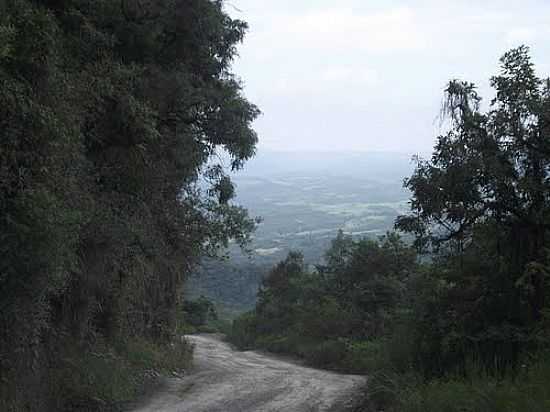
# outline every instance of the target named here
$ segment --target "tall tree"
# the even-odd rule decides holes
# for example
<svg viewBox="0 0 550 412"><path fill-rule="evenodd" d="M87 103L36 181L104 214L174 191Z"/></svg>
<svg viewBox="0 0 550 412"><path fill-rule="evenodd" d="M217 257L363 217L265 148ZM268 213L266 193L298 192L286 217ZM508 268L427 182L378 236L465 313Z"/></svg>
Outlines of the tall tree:
<svg viewBox="0 0 550 412"><path fill-rule="evenodd" d="M197 0L62 0L5 0L0 3L0 382L11 382L0 398L8 396L22 408L37 409L43 398L37 392L46 390L48 365L60 357L55 344L67 336L84 345L99 336L109 339L136 335L157 340L167 339L174 331L176 309L183 279L200 255L211 254L232 238L245 243L254 225L245 210L232 204L233 188L226 171L239 168L254 154L257 137L250 125L260 111L243 97L241 83L231 71L231 62L248 26L242 21L231 19L223 10L223 1ZM230 164L222 165L220 153L226 154ZM26 372L35 365L37 371L31 379Z"/></svg>
<svg viewBox="0 0 550 412"><path fill-rule="evenodd" d="M506 351L516 353L521 341L526 342L529 330L541 320L549 285L546 264L550 218L549 195L550 137L549 133L550 83L537 77L526 46L506 52L501 61L501 72L490 80L497 93L488 112L481 112L479 97L473 84L454 80L446 88L446 98L442 113L450 128L449 132L439 137L431 161L419 160L415 172L404 184L412 191L411 214L397 219L396 227L416 234L417 246L433 246L427 251L443 251L446 258L442 272L449 282L451 293L462 317L469 340L507 339L514 348ZM503 335L490 337L487 331L494 327ZM473 321L475 311L484 321Z"/></svg>

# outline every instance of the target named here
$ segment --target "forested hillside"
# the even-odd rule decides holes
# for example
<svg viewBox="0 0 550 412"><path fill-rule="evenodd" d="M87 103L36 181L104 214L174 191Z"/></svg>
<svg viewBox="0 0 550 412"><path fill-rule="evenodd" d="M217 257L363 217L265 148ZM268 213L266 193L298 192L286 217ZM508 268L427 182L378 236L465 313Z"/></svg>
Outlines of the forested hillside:
<svg viewBox="0 0 550 412"><path fill-rule="evenodd" d="M232 19L222 10L222 1L196 0L2 0L0 8L0 411L114 410L137 395L150 370L176 370L187 364L191 350L185 343L169 344L176 331L183 282L200 256L211 254L231 238L243 244L255 225L244 209L232 205L233 184L215 155L221 151L230 159L229 169L237 170L254 154L257 138L250 126L259 110L242 96L240 80L230 72L230 64L247 28L244 22Z"/></svg>
<svg viewBox="0 0 550 412"><path fill-rule="evenodd" d="M452 80L446 89L441 121L449 131L438 137L431 160L417 159L416 169L404 184L412 193L409 213L398 218L395 227L400 232L414 235L414 244L405 243L396 232L375 240L355 240L340 232L326 253L325 264L309 271L300 253L295 251L273 268L261 285L255 309L234 321L230 339L242 348L256 347L297 355L318 366L368 374L370 378L365 397L365 410L404 411L508 411L548 411L550 407L549 327L550 305L547 297L550 292L549 230L550 218L550 80L537 77L527 46L508 51L502 58L500 72L490 80L497 94L487 111L481 111L481 99L472 83Z"/></svg>

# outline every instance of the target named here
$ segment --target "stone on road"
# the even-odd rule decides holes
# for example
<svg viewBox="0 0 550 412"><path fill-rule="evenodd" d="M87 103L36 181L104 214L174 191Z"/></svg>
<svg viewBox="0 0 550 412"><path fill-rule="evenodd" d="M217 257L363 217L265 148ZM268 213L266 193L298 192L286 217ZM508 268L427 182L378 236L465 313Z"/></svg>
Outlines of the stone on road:
<svg viewBox="0 0 550 412"><path fill-rule="evenodd" d="M337 411L342 409L365 382L365 377L354 375L346 375L305 367L254 351L238 352L214 335L197 335L186 337L195 345L194 366L184 378L171 380L165 389L158 393L143 406L133 412L273 412L281 411L290 412Z"/></svg>

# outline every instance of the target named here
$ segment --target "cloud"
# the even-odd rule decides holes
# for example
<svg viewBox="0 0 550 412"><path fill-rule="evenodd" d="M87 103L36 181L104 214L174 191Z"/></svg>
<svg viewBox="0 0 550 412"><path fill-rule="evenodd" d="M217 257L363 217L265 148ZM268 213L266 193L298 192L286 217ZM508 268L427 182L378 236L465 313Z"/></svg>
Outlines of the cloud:
<svg viewBox="0 0 550 412"><path fill-rule="evenodd" d="M294 47L304 47L316 49L352 49L356 51L364 51L380 53L390 53L398 51L417 50L426 47L427 41L422 31L416 15L410 8L396 8L378 12L362 14L356 12L350 8L335 8L318 10L296 16L289 16L284 20L279 22L279 29L293 39Z"/></svg>
<svg viewBox="0 0 550 412"><path fill-rule="evenodd" d="M341 66L330 66L327 67L319 73L319 79L324 82L330 83L362 85L369 86L376 85L379 80L379 75L376 70L365 67Z"/></svg>
<svg viewBox="0 0 550 412"><path fill-rule="evenodd" d="M242 58L237 60L235 68L245 81L247 95L264 109L264 116L257 122L262 144L286 149L330 145L345 148L375 147L379 148L430 149L436 134L433 121L438 112L442 90L449 78L458 77L475 82L488 101L492 92L487 79L498 69L498 58L509 48L524 43L531 46L536 67L544 75L550 73L550 4L545 0L489 0L481 2L477 0L309 0L276 0L262 2L257 0L231 0L242 12L231 11L238 17L250 22L250 31L240 51Z"/></svg>
<svg viewBox="0 0 550 412"><path fill-rule="evenodd" d="M348 100L352 100L368 90L379 85L380 79L379 73L375 70L364 65L360 66L350 65L328 65L309 73L280 73L272 82L264 84L264 90L275 96L315 96L328 98L335 95L341 94L345 94Z"/></svg>
<svg viewBox="0 0 550 412"><path fill-rule="evenodd" d="M511 30L507 33L506 38L509 43L514 44L520 44L527 43L531 42L536 39L537 35L537 31L533 28L522 27L518 27Z"/></svg>

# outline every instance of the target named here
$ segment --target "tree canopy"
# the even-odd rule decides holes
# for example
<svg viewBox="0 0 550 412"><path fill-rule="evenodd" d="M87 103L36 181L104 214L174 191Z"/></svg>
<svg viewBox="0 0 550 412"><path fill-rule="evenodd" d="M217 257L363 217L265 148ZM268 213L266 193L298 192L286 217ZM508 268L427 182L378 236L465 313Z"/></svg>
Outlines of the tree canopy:
<svg viewBox="0 0 550 412"><path fill-rule="evenodd" d="M230 18L223 10L223 1L195 0L44 0L7 0L0 3L0 355L0 381L11 382L0 395L19 407L35 410L43 398L22 396L45 383L49 368L60 355L55 348L68 337L83 344L102 337L141 336L159 341L173 335L182 280L200 255L213 253L232 238L244 244L255 224L243 209L232 204L233 188L226 170L239 168L254 154L257 137L250 125L260 111L243 96L241 82L231 71L231 63L247 28L246 23ZM32 378L27 373L35 365L40 365Z"/></svg>
<svg viewBox="0 0 550 412"><path fill-rule="evenodd" d="M429 253L438 252L436 257L437 277L446 281L447 291L439 302L443 306L433 312L452 311L454 319L446 319L449 336L453 336L452 343L468 353L472 345L480 350L476 353L487 363L498 368L516 361L520 351L536 343L538 330L542 325L548 303L545 297L549 293L548 260L548 232L550 221L549 185L550 145L550 82L537 77L527 46L523 46L505 53L501 60L501 71L490 80L496 92L487 113L480 110L481 99L473 84L456 80L449 82L442 114L449 126L449 131L438 138L431 160L419 160L415 172L404 184L412 191L411 213L398 219L397 228L416 234L416 246Z"/></svg>

